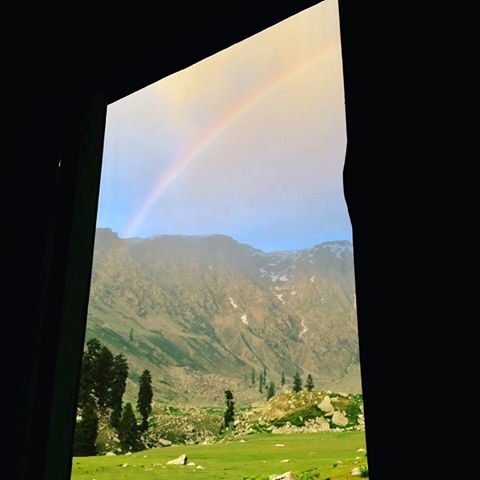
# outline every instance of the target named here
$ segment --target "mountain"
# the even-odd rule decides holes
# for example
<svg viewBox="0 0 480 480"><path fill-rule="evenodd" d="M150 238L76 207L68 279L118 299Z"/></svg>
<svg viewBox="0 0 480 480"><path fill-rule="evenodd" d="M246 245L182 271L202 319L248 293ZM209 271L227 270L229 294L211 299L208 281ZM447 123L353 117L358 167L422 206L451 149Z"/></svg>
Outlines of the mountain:
<svg viewBox="0 0 480 480"><path fill-rule="evenodd" d="M148 368L152 373L157 400L215 404L223 401L223 389L230 388L237 392L236 401L250 403L264 398L250 383L252 367L259 371L267 367L267 380L274 380L278 384L283 370L288 384L297 369L304 375L312 373L316 386L323 389L341 389L353 392L360 391L359 363L352 245L347 241L326 242L307 249L267 253L223 235L197 236L166 235L145 239L121 239L109 229L97 229L88 315L87 338L96 336L115 353L122 351L128 356L131 373L127 393L133 395L134 385L143 369Z"/></svg>

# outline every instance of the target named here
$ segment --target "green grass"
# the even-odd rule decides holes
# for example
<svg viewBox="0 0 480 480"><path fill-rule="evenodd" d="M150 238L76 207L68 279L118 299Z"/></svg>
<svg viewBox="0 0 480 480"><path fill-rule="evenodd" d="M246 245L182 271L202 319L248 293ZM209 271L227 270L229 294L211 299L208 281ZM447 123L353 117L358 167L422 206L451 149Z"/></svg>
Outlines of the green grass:
<svg viewBox="0 0 480 480"><path fill-rule="evenodd" d="M365 448L365 437L363 432L325 432L324 433L281 435L255 434L244 437L245 443L240 443L238 439L231 442L208 445L186 445L143 451L126 456L122 455L111 457L74 457L72 480L184 480L193 478L200 480L241 480L245 478L261 478L291 470L301 478L336 479L351 479L350 471L357 466L366 465L366 455L357 453L357 448ZM164 465L167 461L175 458L183 453L187 454L188 460L203 466L205 470L198 470L190 466ZM361 460L355 463L356 456L362 456ZM284 459L289 459L289 463L279 463ZM284 444L284 447L276 447L275 444ZM128 463L128 467L122 467L123 463ZM340 460L336 468L332 466Z"/></svg>

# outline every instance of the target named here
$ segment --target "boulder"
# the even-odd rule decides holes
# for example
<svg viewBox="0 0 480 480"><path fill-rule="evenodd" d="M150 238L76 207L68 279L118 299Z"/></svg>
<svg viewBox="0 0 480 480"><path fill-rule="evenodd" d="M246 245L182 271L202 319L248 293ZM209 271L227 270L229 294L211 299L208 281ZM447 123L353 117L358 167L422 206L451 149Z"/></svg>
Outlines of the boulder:
<svg viewBox="0 0 480 480"><path fill-rule="evenodd" d="M351 472L351 475L354 476L361 476L361 471L359 467L354 468Z"/></svg>
<svg viewBox="0 0 480 480"><path fill-rule="evenodd" d="M200 465L196 466L196 469L204 469L204 467Z"/></svg>
<svg viewBox="0 0 480 480"><path fill-rule="evenodd" d="M187 454L182 454L182 455L175 459L167 462L167 465L184 465L186 464L188 459L186 455Z"/></svg>
<svg viewBox="0 0 480 480"><path fill-rule="evenodd" d="M164 439L159 439L157 443L158 446L161 447L168 447L172 445L172 442L168 440Z"/></svg>
<svg viewBox="0 0 480 480"><path fill-rule="evenodd" d="M331 403L330 397L328 396L329 395L325 396L321 403L320 403L317 405L319 409L326 413L335 411L334 410L334 408Z"/></svg>
<svg viewBox="0 0 480 480"><path fill-rule="evenodd" d="M281 463L288 463L289 461L289 459L284 459L279 462Z"/></svg>
<svg viewBox="0 0 480 480"><path fill-rule="evenodd" d="M340 412L334 412L332 419L332 423L333 423L336 425L344 427L348 424L348 419L345 415Z"/></svg>
<svg viewBox="0 0 480 480"><path fill-rule="evenodd" d="M297 477L290 471L289 471L279 475L274 475L270 477L270 480L297 480Z"/></svg>
<svg viewBox="0 0 480 480"><path fill-rule="evenodd" d="M108 452L107 451L106 456L115 456L117 455L113 452Z"/></svg>

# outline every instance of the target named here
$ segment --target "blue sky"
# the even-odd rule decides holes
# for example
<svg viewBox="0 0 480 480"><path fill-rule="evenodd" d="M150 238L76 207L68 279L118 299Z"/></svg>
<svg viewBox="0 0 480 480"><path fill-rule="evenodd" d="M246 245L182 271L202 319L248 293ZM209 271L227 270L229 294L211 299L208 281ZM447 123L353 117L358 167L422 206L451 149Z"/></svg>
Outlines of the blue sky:
<svg viewBox="0 0 480 480"><path fill-rule="evenodd" d="M166 234L224 234L266 251L303 248L328 240L351 239L351 227L343 195L342 174L346 145L345 116L337 3L333 0L326 1L184 70L168 77L109 106L108 110L97 226L111 228L121 236L145 237Z"/></svg>

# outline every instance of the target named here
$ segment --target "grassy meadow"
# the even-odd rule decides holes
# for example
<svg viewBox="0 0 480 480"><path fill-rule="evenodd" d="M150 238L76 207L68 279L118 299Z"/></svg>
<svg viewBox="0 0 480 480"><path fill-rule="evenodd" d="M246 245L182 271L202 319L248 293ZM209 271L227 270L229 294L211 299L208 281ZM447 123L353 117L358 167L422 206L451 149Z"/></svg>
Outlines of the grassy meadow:
<svg viewBox="0 0 480 480"><path fill-rule="evenodd" d="M194 478L200 480L238 480L255 478L259 480L273 474L280 474L290 470L300 479L318 478L319 480L357 478L351 476L351 470L355 467L367 464L366 452L356 452L360 448L365 448L365 433L359 431L345 432L306 433L285 435L253 434L237 439L228 442L205 445L184 445L153 449L126 455L86 457L73 457L72 480L163 480L184 480ZM165 465L167 461L177 458L184 453L188 456L188 462L194 462L196 466ZM303 475L307 470L312 472ZM199 465L204 468L198 470ZM318 477L313 473L319 473Z"/></svg>

